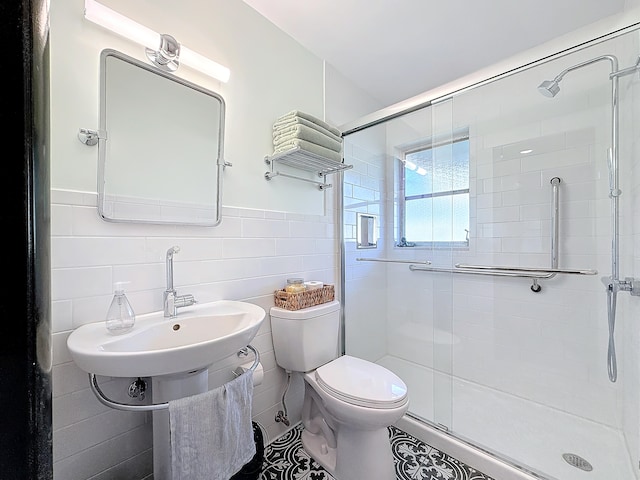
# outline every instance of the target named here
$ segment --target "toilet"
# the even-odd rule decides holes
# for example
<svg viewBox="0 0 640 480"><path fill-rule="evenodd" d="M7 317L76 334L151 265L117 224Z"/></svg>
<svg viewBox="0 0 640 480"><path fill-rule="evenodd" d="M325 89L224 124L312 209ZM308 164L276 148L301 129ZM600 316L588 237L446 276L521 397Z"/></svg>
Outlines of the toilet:
<svg viewBox="0 0 640 480"><path fill-rule="evenodd" d="M302 444L307 453L338 480L395 480L396 476L387 427L400 419L407 411L409 402L406 385L399 377L380 365L339 352L340 305L337 300L319 305L294 311L273 307L270 311L273 342L277 364L289 372L300 372L305 380L305 394L302 412Z"/></svg>

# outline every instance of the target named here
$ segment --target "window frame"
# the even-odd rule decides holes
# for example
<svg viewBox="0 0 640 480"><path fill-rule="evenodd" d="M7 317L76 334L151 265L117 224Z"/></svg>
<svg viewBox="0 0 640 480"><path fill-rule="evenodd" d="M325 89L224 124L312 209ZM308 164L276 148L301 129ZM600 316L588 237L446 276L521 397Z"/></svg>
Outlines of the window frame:
<svg viewBox="0 0 640 480"><path fill-rule="evenodd" d="M407 155L426 150L437 148L446 145L451 145L463 141L470 141L469 133L465 130L464 132L449 138L438 140L434 140L418 144L414 144L407 148L400 150L400 156L398 164L398 193L397 197L398 207L398 219L397 240L394 245L394 248L407 248L410 246L416 248L445 249L469 249L469 226L466 230L467 233L465 241L416 241L410 239L406 239L409 245L404 246L400 246L400 239L405 238L406 226L406 172L405 163ZM470 195L470 183L471 178L470 171L470 155L469 153L467 165L469 169L469 186L465 189L458 189L410 196L408 200L416 200L424 198L434 198L444 196L452 196L466 193ZM470 209L471 203L471 198L469 197L469 224L471 215Z"/></svg>

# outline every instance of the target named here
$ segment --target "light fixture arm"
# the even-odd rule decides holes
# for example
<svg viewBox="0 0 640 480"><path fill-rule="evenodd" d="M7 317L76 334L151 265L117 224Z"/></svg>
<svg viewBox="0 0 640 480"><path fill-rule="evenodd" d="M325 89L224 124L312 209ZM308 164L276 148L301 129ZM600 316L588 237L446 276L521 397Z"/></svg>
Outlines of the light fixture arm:
<svg viewBox="0 0 640 480"><path fill-rule="evenodd" d="M154 65L163 70L171 72L175 72L180 65L179 60L181 47L179 42L172 36L167 34L160 34L160 44L157 50L154 50L148 47L145 48L145 52L147 57Z"/></svg>

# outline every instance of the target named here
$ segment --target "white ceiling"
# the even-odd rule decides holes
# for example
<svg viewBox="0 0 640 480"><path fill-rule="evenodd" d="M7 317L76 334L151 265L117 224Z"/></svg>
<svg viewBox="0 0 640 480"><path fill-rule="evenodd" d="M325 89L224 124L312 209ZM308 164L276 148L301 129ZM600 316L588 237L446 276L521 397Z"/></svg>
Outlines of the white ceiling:
<svg viewBox="0 0 640 480"><path fill-rule="evenodd" d="M623 11L625 0L324 0L243 0L249 5L320 58L324 60L386 107L456 79L576 29Z"/></svg>

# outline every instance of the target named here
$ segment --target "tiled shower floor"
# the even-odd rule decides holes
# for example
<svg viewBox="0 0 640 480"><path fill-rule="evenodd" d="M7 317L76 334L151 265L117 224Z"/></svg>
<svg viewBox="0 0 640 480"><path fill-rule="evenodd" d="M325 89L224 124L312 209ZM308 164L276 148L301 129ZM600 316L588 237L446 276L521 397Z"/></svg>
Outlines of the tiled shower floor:
<svg viewBox="0 0 640 480"><path fill-rule="evenodd" d="M397 480L494 480L488 476L436 449L395 427L389 427L389 432L395 464ZM265 460L259 480L336 480L316 463L303 449L301 442L302 425L298 424L288 432L274 441L265 448Z"/></svg>

